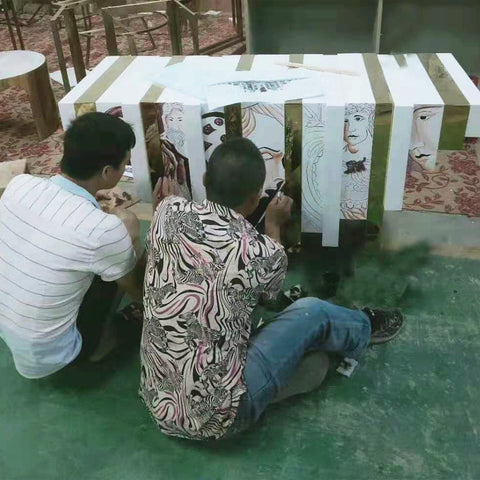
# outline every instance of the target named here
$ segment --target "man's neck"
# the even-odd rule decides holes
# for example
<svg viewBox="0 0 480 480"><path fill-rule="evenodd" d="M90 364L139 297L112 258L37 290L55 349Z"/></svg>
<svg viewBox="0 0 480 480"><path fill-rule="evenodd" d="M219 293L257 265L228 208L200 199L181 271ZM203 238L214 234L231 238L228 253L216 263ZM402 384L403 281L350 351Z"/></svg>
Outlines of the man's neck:
<svg viewBox="0 0 480 480"><path fill-rule="evenodd" d="M83 188L87 191L94 197L99 189L98 183L96 179L80 180L73 178L64 173L61 173L62 176L70 181Z"/></svg>

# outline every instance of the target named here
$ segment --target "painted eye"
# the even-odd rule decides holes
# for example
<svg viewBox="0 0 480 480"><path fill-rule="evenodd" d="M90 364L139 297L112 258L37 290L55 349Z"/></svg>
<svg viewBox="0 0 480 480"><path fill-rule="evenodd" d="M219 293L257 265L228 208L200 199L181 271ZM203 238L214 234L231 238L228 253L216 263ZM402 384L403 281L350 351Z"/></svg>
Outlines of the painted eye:
<svg viewBox="0 0 480 480"><path fill-rule="evenodd" d="M216 118L214 121L214 123L218 126L222 126L224 123L223 119L219 118Z"/></svg>
<svg viewBox="0 0 480 480"><path fill-rule="evenodd" d="M215 130L210 123L203 127L203 132L205 135L209 135L213 132L215 131Z"/></svg>
<svg viewBox="0 0 480 480"><path fill-rule="evenodd" d="M354 118L356 121L360 121L364 120L364 117L359 115L355 115L357 116L354 116Z"/></svg>
<svg viewBox="0 0 480 480"><path fill-rule="evenodd" d="M419 118L424 121L430 119L431 117L432 116L428 114L424 114L419 117Z"/></svg>

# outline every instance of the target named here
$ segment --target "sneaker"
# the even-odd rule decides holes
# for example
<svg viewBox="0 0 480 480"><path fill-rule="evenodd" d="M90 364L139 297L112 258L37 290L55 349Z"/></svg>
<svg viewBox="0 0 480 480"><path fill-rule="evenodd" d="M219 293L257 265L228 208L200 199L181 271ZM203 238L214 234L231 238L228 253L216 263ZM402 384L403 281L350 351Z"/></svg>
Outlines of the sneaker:
<svg viewBox="0 0 480 480"><path fill-rule="evenodd" d="M400 332L404 323L404 318L400 309L392 309L388 310L367 308L362 309L364 313L366 313L370 320L371 324L371 337L370 344L379 344L387 342L396 337Z"/></svg>

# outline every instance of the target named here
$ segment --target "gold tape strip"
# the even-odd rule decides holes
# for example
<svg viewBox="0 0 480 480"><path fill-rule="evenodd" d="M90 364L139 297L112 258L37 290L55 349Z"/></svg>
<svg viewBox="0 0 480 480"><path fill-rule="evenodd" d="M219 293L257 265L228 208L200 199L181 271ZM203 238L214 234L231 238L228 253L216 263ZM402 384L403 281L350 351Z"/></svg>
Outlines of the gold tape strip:
<svg viewBox="0 0 480 480"><path fill-rule="evenodd" d="M237 66L236 71L250 71L252 67L255 57L255 55L245 54L246 55L242 55Z"/></svg>
<svg viewBox="0 0 480 480"><path fill-rule="evenodd" d="M284 240L287 246L295 246L301 244L301 224L302 190L302 148L303 126L303 108L301 99L286 101L284 107L285 131L285 150L284 157L285 179L284 193L290 196L294 201L291 218L284 234ZM293 54L289 56L289 62L302 64L304 59L303 54Z"/></svg>
<svg viewBox="0 0 480 480"><path fill-rule="evenodd" d="M242 117L241 104L237 103L225 106L225 127L227 140L236 137L241 137L243 132L242 125ZM241 56L237 65L236 71L250 71L254 62L255 56L246 54Z"/></svg>
<svg viewBox="0 0 480 480"><path fill-rule="evenodd" d="M393 55L399 67L404 68L402 67L407 67L407 62L405 57L404 54L396 54L394 55Z"/></svg>
<svg viewBox="0 0 480 480"><path fill-rule="evenodd" d="M470 112L470 104L461 91L441 61L436 54L419 54L418 56L445 104L439 146L439 150L463 150L466 129Z"/></svg>
<svg viewBox="0 0 480 480"><path fill-rule="evenodd" d="M133 61L137 57L129 56L122 56L117 58L113 64L87 89L75 103L75 108L76 116L79 116L88 112L92 112L96 111L96 102L106 91L113 83L126 69Z"/></svg>
<svg viewBox="0 0 480 480"><path fill-rule="evenodd" d="M367 220L381 227L383 220L385 190L386 184L386 180L393 114L393 101L379 61L377 55L366 53L363 57L376 103L371 165L369 188L369 194Z"/></svg>

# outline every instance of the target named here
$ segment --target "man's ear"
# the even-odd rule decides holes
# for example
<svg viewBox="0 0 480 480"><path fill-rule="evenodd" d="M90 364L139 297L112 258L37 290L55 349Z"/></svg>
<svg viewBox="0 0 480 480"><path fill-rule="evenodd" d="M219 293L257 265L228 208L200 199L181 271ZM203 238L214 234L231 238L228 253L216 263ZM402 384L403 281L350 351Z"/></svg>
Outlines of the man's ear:
<svg viewBox="0 0 480 480"><path fill-rule="evenodd" d="M101 175L102 179L107 180L112 166L106 165L102 168L101 173Z"/></svg>

